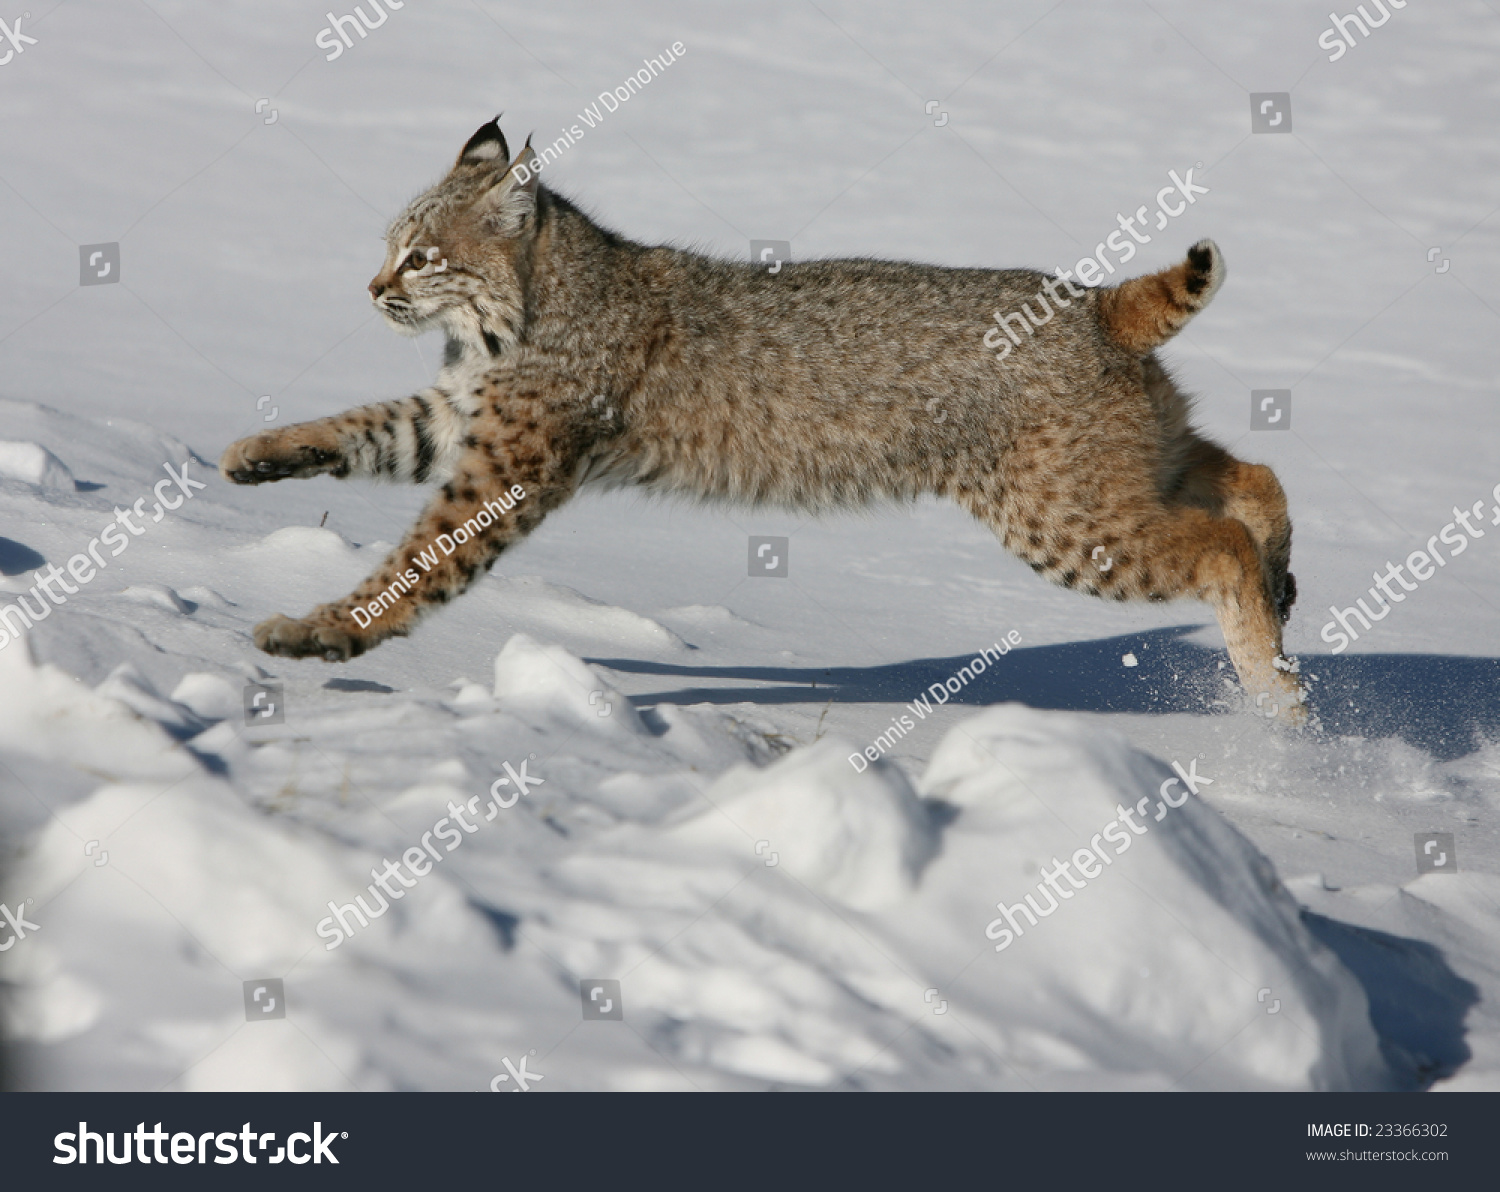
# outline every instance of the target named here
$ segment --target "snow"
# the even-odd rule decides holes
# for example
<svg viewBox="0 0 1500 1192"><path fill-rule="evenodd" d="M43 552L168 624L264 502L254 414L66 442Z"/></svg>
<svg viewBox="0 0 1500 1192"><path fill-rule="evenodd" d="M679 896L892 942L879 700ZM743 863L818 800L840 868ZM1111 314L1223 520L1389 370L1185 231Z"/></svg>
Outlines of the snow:
<svg viewBox="0 0 1500 1192"><path fill-rule="evenodd" d="M493 697L497 703L518 715L551 718L595 732L620 732L637 735L647 732L633 705L594 670L558 646L540 645L525 634L513 635L495 659Z"/></svg>
<svg viewBox="0 0 1500 1192"><path fill-rule="evenodd" d="M830 738L787 756L765 772L741 765L720 778L705 796L715 809L676 830L679 840L741 853L746 839L755 838L755 852L767 867L784 866L784 872L815 893L856 910L871 911L908 901L917 891L919 876L939 846L932 811L923 805L898 771L877 771L868 777L851 771L844 758L845 743Z"/></svg>
<svg viewBox="0 0 1500 1192"><path fill-rule="evenodd" d="M1500 24L1486 6L1408 10L1335 64L1315 44L1327 17L1288 2L1217 14L1183 1L1144 9L940 4L922 11L772 3L735 15L659 0L615 14L569 2L491 19L474 5L408 6L333 64L311 45L323 18L274 0L255 19L185 2L133 9L64 4L27 28L39 41L5 67L1 211L13 236L0 328L0 612L82 551L119 510L147 497L146 531L26 633L0 642L0 900L41 926L0 955L0 1012L26 1088L489 1089L509 1057L562 1089L1494 1089L1500 1086L1500 605L1500 538L1490 526L1344 653L1331 654L1319 628L1494 483L1497 152L1489 125ZM253 625L343 594L376 566L422 505L422 491L321 479L234 489L210 463L236 437L416 389L433 374L441 345L389 336L364 296L385 222L501 106L508 135L548 137L644 57L679 39L686 55L559 160L545 177L625 234L744 258L750 236L791 240L795 258L870 254L959 265L1068 265L1188 164L1209 189L1125 268L1156 269L1211 235L1229 261L1224 291L1165 352L1215 438L1276 469L1291 498L1300 599L1287 632L1323 727L1290 735L1243 711L1206 608L1107 605L1047 587L955 508L932 502L823 519L584 494L417 632L342 666L274 659L253 649ZM458 841L381 914L331 948L316 928L445 820ZM1012 631L1021 642L860 769L850 763L923 693ZM1246 92L1292 90L1294 134L1250 135ZM1292 430L1250 431L1250 388L1292 388ZM120 242L119 284L77 286L77 245ZM153 523L148 496L170 463L208 486ZM789 538L787 579L745 575L747 535ZM1005 907L1048 903L1045 869L1071 896L1004 945ZM246 1022L244 982L283 981L286 1018ZM584 1018L587 982L618 981L622 1018ZM1452 837L1456 870L1421 873L1422 839ZM276 688L277 717L246 720L247 682ZM1110 856L1074 886L1053 867L1108 848Z"/></svg>
<svg viewBox="0 0 1500 1192"><path fill-rule="evenodd" d="M45 488L72 490L77 484L67 466L48 450L36 443L0 441L0 479L15 480Z"/></svg>

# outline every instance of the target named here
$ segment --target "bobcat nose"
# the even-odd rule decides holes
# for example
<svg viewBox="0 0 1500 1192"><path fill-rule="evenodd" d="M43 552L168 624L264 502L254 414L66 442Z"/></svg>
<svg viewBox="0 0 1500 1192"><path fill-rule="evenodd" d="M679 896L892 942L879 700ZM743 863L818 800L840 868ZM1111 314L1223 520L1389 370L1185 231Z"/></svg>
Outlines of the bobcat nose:
<svg viewBox="0 0 1500 1192"><path fill-rule="evenodd" d="M369 283L368 288L373 300L378 300L388 287L376 280Z"/></svg>

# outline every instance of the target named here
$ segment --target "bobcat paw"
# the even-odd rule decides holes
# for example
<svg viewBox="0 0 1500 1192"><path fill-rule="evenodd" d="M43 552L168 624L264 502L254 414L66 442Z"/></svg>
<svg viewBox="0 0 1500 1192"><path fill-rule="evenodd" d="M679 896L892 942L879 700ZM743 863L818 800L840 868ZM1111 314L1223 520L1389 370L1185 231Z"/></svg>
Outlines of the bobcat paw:
<svg viewBox="0 0 1500 1192"><path fill-rule="evenodd" d="M336 470L342 460L341 452L313 444L289 439L286 431L270 431L238 441L226 449L219 463L219 469L224 478L236 484L257 484L293 477L306 477Z"/></svg>
<svg viewBox="0 0 1500 1192"><path fill-rule="evenodd" d="M318 657L331 662L345 661L361 654L372 644L359 634L331 625L291 619L283 615L278 615L256 626L253 635L256 646L266 653L291 658Z"/></svg>
<svg viewBox="0 0 1500 1192"><path fill-rule="evenodd" d="M1309 727L1310 716L1306 701L1307 693L1295 680L1286 675L1277 682L1275 691L1262 691L1255 699L1254 710L1256 714L1274 721L1279 727L1299 729Z"/></svg>
<svg viewBox="0 0 1500 1192"><path fill-rule="evenodd" d="M1310 715L1306 702L1299 701L1282 707L1277 714L1276 723L1284 728L1302 729L1308 727L1310 723Z"/></svg>

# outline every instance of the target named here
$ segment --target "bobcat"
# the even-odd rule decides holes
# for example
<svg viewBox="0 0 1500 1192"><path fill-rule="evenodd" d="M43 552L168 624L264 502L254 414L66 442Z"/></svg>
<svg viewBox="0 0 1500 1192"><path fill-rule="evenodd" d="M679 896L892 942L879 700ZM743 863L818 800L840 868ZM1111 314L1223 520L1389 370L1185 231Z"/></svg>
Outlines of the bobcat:
<svg viewBox="0 0 1500 1192"><path fill-rule="evenodd" d="M219 465L227 480L248 485L326 472L442 485L397 550L351 594L297 619L277 615L255 627L254 643L269 654L343 661L410 630L429 605L447 603L584 484L631 485L706 498L816 510L936 492L954 499L1039 573L1062 586L1117 599L1195 597L1213 604L1239 679L1265 715L1304 723L1303 694L1282 654L1282 628L1295 597L1285 493L1269 468L1239 461L1189 427L1189 403L1153 353L1211 299L1226 275L1218 246L1204 239L1177 266L1112 287L1057 293L1058 280L1030 270L955 269L869 259L789 262L778 271L635 243L604 229L539 180L530 140L513 162L497 118L474 133L443 180L414 200L388 230L386 260L368 288L378 310L399 333L446 332L445 360L434 385L416 395L258 434L229 446ZM1044 284L1057 303L1002 363L981 346L976 320L1039 299Z"/></svg>

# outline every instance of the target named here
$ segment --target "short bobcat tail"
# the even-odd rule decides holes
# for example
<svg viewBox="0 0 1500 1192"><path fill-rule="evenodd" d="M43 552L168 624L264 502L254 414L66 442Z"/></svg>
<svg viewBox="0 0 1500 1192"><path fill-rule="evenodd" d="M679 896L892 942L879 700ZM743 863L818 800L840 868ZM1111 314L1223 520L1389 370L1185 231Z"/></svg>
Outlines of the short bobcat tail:
<svg viewBox="0 0 1500 1192"><path fill-rule="evenodd" d="M1210 301L1226 277L1222 252L1212 240L1205 239L1192 246L1183 262L1157 273L1139 277L1100 292L1097 307L1099 322L1110 339L1134 355L1145 355L1170 339Z"/></svg>

